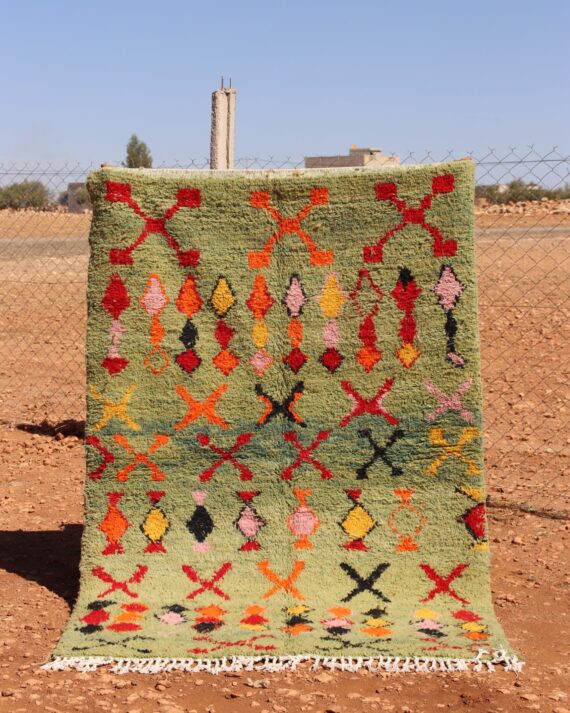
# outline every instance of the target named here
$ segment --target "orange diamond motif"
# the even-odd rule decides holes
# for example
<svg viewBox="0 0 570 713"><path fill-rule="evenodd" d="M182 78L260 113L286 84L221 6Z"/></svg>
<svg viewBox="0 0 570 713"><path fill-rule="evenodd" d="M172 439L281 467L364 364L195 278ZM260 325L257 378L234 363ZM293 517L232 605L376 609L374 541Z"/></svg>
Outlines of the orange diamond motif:
<svg viewBox="0 0 570 713"><path fill-rule="evenodd" d="M212 360L215 366L227 377L240 363L238 358L230 351L226 350L222 350Z"/></svg>
<svg viewBox="0 0 570 713"><path fill-rule="evenodd" d="M365 346L360 349L357 354L356 358L366 371L370 371L374 366L381 358L381 352L373 346L371 347Z"/></svg>
<svg viewBox="0 0 570 713"><path fill-rule="evenodd" d="M201 309L203 302L197 288L196 282L193 276L189 275L186 279L180 290L179 294L176 300L176 305L179 311L185 315L189 319L191 319L193 315Z"/></svg>
<svg viewBox="0 0 570 713"><path fill-rule="evenodd" d="M123 497L124 493L120 492L107 492L108 508L104 518L97 527L105 534L107 541L107 545L102 553L106 555L115 554L122 554L124 550L120 540L130 526L129 522L118 506L119 500Z"/></svg>
<svg viewBox="0 0 570 713"><path fill-rule="evenodd" d="M247 306L253 314L256 320L260 320L264 318L270 308L275 304L275 299L270 295L264 276L258 273L255 278L253 287L250 295L246 302Z"/></svg>

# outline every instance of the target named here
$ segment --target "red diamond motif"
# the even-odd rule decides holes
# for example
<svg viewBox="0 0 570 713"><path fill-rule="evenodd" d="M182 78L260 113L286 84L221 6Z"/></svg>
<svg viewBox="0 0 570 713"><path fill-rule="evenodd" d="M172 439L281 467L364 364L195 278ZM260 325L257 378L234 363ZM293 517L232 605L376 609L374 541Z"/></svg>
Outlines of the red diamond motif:
<svg viewBox="0 0 570 713"><path fill-rule="evenodd" d="M102 366L112 375L116 374L123 370L128 364L128 360L124 358L118 357L107 357L102 361Z"/></svg>
<svg viewBox="0 0 570 713"><path fill-rule="evenodd" d="M344 358L337 350L333 348L329 348L323 353L319 359L320 362L328 369L330 373L334 373L341 364Z"/></svg>
<svg viewBox="0 0 570 713"><path fill-rule="evenodd" d="M295 374L301 369L308 360L308 356L302 352L299 348L293 348L286 357L283 358L283 362L287 364Z"/></svg>
<svg viewBox="0 0 570 713"><path fill-rule="evenodd" d="M201 360L196 353L192 350L188 350L176 356L175 359L176 363L184 370L188 373L190 373L197 368L200 364Z"/></svg>
<svg viewBox="0 0 570 713"><path fill-rule="evenodd" d="M222 349L227 349L228 345L235 333L233 329L222 320L219 320L216 326L215 333L215 338L219 343Z"/></svg>

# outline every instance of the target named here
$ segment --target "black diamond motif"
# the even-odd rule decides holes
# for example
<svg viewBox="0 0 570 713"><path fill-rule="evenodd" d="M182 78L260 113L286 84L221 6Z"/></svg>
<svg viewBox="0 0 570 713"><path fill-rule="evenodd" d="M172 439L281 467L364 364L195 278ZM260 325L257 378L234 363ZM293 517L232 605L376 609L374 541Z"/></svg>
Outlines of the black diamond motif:
<svg viewBox="0 0 570 713"><path fill-rule="evenodd" d="M203 505L198 505L194 511L191 517L186 524L188 530L196 539L200 543L204 542L212 531L214 527L213 521L209 513Z"/></svg>
<svg viewBox="0 0 570 713"><path fill-rule="evenodd" d="M197 328L195 324L191 321L187 320L183 328L179 339L187 349L191 349L195 346L198 335Z"/></svg>

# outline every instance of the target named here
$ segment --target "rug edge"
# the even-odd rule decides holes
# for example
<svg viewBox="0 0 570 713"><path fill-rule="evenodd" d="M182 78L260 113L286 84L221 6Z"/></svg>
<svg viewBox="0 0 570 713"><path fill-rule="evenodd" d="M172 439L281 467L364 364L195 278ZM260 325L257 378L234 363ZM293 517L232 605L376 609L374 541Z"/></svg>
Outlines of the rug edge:
<svg viewBox="0 0 570 713"><path fill-rule="evenodd" d="M408 657L334 657L305 654L284 656L239 656L203 659L183 658L126 658L97 656L81 657L54 657L39 668L48 671L64 671L73 669L82 672L91 672L102 666L111 666L111 673L124 674L133 672L150 674L174 671L203 672L214 674L243 671L261 671L273 673L295 670L300 663L312 662L310 670L315 671L323 669L355 672L363 668L372 673L386 672L393 673L432 673L470 671L478 672L485 671L494 672L497 665L504 666L505 671L521 672L525 663L515 654L508 654L506 650L489 651L481 649L474 658Z"/></svg>
<svg viewBox="0 0 570 713"><path fill-rule="evenodd" d="M465 170L475 175L477 164L471 157L459 159L452 159L428 163L392 164L370 168L355 166L306 169L302 167L277 169L266 168L248 169L227 169L219 170L188 168L130 168L118 165L103 165L92 170L88 175L86 181L88 189L91 183L95 183L99 178L110 180L122 177L145 176L158 179L165 178L176 180L183 178L195 178L203 179L207 182L219 179L232 180L246 177L257 180L261 178L267 180L286 177L301 178L305 177L313 179L356 174L365 176L376 175L380 176L392 173L412 173L427 167L440 170L452 169Z"/></svg>

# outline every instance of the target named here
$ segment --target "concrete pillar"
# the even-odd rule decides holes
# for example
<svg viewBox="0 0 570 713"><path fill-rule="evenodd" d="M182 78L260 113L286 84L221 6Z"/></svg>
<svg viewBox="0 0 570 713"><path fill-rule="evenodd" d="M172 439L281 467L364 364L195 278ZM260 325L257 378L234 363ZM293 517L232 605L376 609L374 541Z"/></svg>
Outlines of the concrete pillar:
<svg viewBox="0 0 570 713"><path fill-rule="evenodd" d="M235 153L235 122L236 100L236 90L232 88L224 88L222 83L222 88L212 93L211 135L210 148L210 169L230 169L234 167Z"/></svg>

